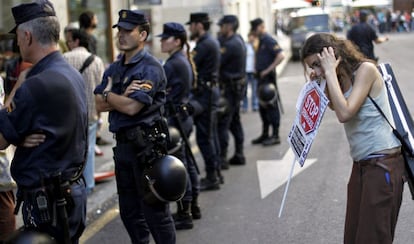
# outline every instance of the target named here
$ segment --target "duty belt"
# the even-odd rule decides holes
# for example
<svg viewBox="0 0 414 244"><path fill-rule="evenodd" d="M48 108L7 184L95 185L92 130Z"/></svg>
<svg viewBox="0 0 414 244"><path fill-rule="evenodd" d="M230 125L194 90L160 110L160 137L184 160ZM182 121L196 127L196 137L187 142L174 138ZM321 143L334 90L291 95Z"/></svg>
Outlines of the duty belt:
<svg viewBox="0 0 414 244"><path fill-rule="evenodd" d="M198 85L199 85L211 88L212 87L214 87L218 85L218 83L214 81L198 81Z"/></svg>

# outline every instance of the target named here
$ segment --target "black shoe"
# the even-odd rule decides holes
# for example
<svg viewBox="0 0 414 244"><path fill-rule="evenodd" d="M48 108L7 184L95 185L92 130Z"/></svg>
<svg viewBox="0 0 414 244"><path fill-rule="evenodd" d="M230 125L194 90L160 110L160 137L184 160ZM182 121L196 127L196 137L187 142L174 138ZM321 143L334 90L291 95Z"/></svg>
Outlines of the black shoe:
<svg viewBox="0 0 414 244"><path fill-rule="evenodd" d="M229 164L232 165L245 165L246 163L245 158L244 156L239 154L235 154L229 161Z"/></svg>
<svg viewBox="0 0 414 244"><path fill-rule="evenodd" d="M220 167L221 167L222 170L228 170L229 168L229 162L227 160L223 160Z"/></svg>
<svg viewBox="0 0 414 244"><path fill-rule="evenodd" d="M213 179L207 178L202 178L200 181L200 191L203 191L216 190L220 189L220 183L218 179L217 178Z"/></svg>
<svg viewBox="0 0 414 244"><path fill-rule="evenodd" d="M224 177L221 173L219 174L218 175L218 179L220 184L224 184Z"/></svg>
<svg viewBox="0 0 414 244"><path fill-rule="evenodd" d="M195 204L192 203L191 208L192 219L201 219L202 215L201 213L201 209L199 205Z"/></svg>
<svg viewBox="0 0 414 244"><path fill-rule="evenodd" d="M267 146L279 144L281 143L279 136L274 136L267 138L268 139L262 141L262 145L265 146Z"/></svg>
<svg viewBox="0 0 414 244"><path fill-rule="evenodd" d="M251 142L254 146L256 144L260 144L265 140L269 138L269 137L265 135L262 135L257 138L252 140Z"/></svg>
<svg viewBox="0 0 414 244"><path fill-rule="evenodd" d="M186 214L176 214L174 220L174 222L176 230L191 229L192 229L194 225L193 224L192 217L190 213Z"/></svg>

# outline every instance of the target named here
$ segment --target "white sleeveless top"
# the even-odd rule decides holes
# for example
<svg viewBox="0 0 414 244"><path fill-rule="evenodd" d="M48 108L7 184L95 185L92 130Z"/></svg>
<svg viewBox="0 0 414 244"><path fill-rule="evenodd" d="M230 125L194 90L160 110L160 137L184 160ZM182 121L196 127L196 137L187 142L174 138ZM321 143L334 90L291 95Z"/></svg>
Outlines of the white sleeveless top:
<svg viewBox="0 0 414 244"><path fill-rule="evenodd" d="M350 147L351 156L355 162L361 160L371 154L382 150L394 148L400 146L400 142L394 135L390 126L377 109L371 100L367 97L356 115L350 120L344 124L346 134ZM385 87L384 85L381 92L377 97L373 99L382 110L390 122L394 125L393 117L391 115L391 110L388 101ZM352 87L343 95L348 98L352 90Z"/></svg>

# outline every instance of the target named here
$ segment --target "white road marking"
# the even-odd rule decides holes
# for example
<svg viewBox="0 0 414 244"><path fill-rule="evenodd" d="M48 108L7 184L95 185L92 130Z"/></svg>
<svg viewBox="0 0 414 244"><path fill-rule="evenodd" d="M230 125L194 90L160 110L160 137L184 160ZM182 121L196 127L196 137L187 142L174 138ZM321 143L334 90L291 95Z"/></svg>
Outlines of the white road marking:
<svg viewBox="0 0 414 244"><path fill-rule="evenodd" d="M257 160L257 167L261 197L263 199L273 192L275 190L285 183L288 179L292 165L292 163L295 157L293 152L289 147L289 149L281 160ZM317 159L307 159L302 167L295 161L295 169L292 178L304 170L317 161Z"/></svg>

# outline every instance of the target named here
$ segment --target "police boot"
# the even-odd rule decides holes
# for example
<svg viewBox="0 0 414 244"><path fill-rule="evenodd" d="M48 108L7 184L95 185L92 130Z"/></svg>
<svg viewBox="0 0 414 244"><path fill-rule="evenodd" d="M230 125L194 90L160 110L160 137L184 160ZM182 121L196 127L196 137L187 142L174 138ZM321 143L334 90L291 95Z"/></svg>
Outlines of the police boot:
<svg viewBox="0 0 414 244"><path fill-rule="evenodd" d="M251 142L253 145L257 144L261 144L262 142L268 138L269 138L269 134L268 136L269 133L268 128L264 128L262 131L262 134L257 138L252 140Z"/></svg>
<svg viewBox="0 0 414 244"><path fill-rule="evenodd" d="M197 196L193 196L193 198L191 202L191 210L192 218L195 219L201 219L202 215L201 213L201 209L198 203L198 194Z"/></svg>
<svg viewBox="0 0 414 244"><path fill-rule="evenodd" d="M222 149L221 152L220 160L221 162L220 167L222 170L226 170L229 169L229 164L226 157L227 155L227 151Z"/></svg>
<svg viewBox="0 0 414 244"><path fill-rule="evenodd" d="M193 228L193 224L191 212L191 202L189 201L180 201L178 202L177 203L177 213L174 217L174 222L176 230L188 229L192 229Z"/></svg>
<svg viewBox="0 0 414 244"><path fill-rule="evenodd" d="M220 189L220 183L216 171L212 171L214 172L207 172L207 173L206 177L201 179L200 182L200 191L216 190Z"/></svg>
<svg viewBox="0 0 414 244"><path fill-rule="evenodd" d="M217 171L217 176L220 184L224 184L224 177L221 173L221 171L219 168Z"/></svg>
<svg viewBox="0 0 414 244"><path fill-rule="evenodd" d="M262 141L262 144L263 146L267 146L279 144L281 143L278 133L275 131L272 136Z"/></svg>
<svg viewBox="0 0 414 244"><path fill-rule="evenodd" d="M246 164L246 162L243 151L243 145L236 145L235 155L229 160L229 164L232 165L242 165Z"/></svg>

